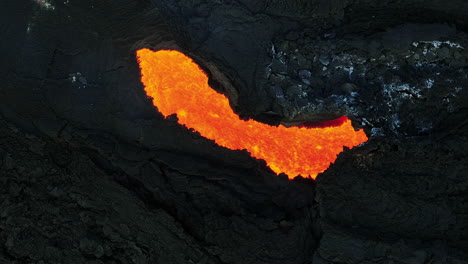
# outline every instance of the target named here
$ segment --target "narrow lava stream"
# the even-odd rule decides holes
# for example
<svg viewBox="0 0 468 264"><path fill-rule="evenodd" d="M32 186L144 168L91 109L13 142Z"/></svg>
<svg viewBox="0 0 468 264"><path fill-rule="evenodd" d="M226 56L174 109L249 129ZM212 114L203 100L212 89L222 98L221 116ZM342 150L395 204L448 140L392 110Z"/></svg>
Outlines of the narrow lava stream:
<svg viewBox="0 0 468 264"><path fill-rule="evenodd" d="M355 131L349 119L345 117L343 124L327 127L298 127L272 126L252 120L242 120L233 112L226 97L212 89L208 84L208 79L205 73L188 57L178 51L168 50L152 51L148 49L137 50L137 56L141 72L141 80L148 96L153 98L153 105L166 117L173 114L177 114L179 123L197 131L204 137L215 141L218 145L235 150L246 149L253 157L265 160L270 168L277 174L283 172L291 179L299 175L314 178L320 173L327 169L344 147L352 148L368 140L363 130Z"/></svg>

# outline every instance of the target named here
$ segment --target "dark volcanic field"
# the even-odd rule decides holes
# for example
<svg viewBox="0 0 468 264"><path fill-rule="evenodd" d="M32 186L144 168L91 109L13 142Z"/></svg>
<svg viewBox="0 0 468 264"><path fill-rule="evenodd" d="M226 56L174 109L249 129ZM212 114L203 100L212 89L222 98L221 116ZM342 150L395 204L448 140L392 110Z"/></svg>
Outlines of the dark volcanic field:
<svg viewBox="0 0 468 264"><path fill-rule="evenodd" d="M305 264L425 264L468 264L468 2L463 0L332 0L151 0L1 0L0 5L0 264L92 263ZM233 109L241 116L273 124L296 124L303 121L321 121L347 115L357 128L364 128L371 140L361 146L344 152L332 166L315 181L298 178L292 181L276 176L263 161L252 159L246 151L228 151L177 124L174 119L164 119L144 93L134 52L143 47L158 49L177 49L192 57L210 75L210 85L230 98Z"/></svg>

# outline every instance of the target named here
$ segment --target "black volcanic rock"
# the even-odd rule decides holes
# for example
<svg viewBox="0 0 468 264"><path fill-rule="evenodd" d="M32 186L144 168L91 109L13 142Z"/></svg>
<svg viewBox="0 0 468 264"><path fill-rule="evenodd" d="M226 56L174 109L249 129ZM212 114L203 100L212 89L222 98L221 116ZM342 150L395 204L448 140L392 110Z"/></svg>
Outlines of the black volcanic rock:
<svg viewBox="0 0 468 264"><path fill-rule="evenodd" d="M467 148L468 71L467 2L462 0L398 1L347 0L343 1L203 1L168 0L152 1L115 0L52 1L6 0L0 5L0 262L17 263L396 263L468 263ZM231 151L220 147L159 114L145 94L141 85L134 51L144 47L155 49L177 49L194 58L210 77L210 85L228 96L235 111L245 118L254 117L265 122L292 124L302 121L326 120L346 114L371 137L362 147L344 151L332 166L315 181L298 178L293 181L274 175L262 161L254 160L244 151Z"/></svg>
<svg viewBox="0 0 468 264"><path fill-rule="evenodd" d="M223 85L216 87L230 96L232 105L241 116L256 118L274 123L282 121L287 123L308 120L328 120L344 115L350 116L369 131L373 128L382 129L390 136L411 135L423 132L438 124L427 119L443 120L446 108L461 108L460 102L433 107L434 113L426 115L419 108L427 109L427 103L458 93L456 88L466 85L464 79L468 58L465 53L467 21L462 16L468 9L468 3L461 1L426 1L423 7L416 1L341 1L337 3L325 1L258 1L254 4L247 1L210 2L205 0L189 1L163 1L154 1L171 25L183 34L175 35L189 53L193 53L201 65L216 63L216 66L206 66L214 83L218 81ZM295 81L302 82L298 87L302 91L284 96L276 91L280 88L286 93ZM415 115L411 118L417 120L416 127L409 124L415 122L404 120L408 106ZM297 73L301 70L309 70L314 73L311 79L305 80ZM357 88L352 91L344 91L340 88L347 83L352 83ZM448 72L452 73L450 84L445 83ZM308 100L307 104L300 103L301 99ZM375 105L376 100L382 105Z"/></svg>

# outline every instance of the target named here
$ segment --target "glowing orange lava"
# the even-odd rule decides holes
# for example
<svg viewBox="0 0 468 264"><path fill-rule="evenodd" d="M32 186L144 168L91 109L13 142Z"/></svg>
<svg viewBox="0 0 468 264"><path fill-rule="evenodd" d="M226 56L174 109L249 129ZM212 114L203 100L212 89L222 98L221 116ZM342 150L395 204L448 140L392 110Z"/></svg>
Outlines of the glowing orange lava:
<svg viewBox="0 0 468 264"><path fill-rule="evenodd" d="M138 62L141 70L141 80L145 88L147 95L153 98L153 103L165 117L177 113L178 122L199 132L202 136L215 141L218 145L235 150L246 149L253 157L265 160L270 168L278 174L282 172L288 175L291 179L298 175L315 177L329 167L330 163L334 162L338 154L343 151L343 146L351 148L368 140L363 130L355 131L350 120L345 117L345 121L338 125L322 128L272 126L252 120L242 120L233 112L226 97L212 89L208 84L208 79L204 72L189 58L178 51L164 50L154 52L148 49L142 49L137 51Z"/></svg>

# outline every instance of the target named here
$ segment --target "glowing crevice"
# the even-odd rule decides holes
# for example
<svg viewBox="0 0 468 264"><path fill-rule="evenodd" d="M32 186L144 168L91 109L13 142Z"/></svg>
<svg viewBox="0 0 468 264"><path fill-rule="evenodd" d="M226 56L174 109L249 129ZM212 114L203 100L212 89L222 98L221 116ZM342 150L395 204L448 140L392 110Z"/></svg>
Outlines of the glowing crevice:
<svg viewBox="0 0 468 264"><path fill-rule="evenodd" d="M242 120L233 112L226 97L212 89L208 84L208 79L205 73L188 57L178 51L168 50L152 51L148 49L137 50L137 56L141 72L141 80L148 96L153 98L153 104L166 117L173 114L177 114L178 122L197 131L204 137L215 141L218 145L235 150L246 149L253 157L265 160L270 168L277 174L282 172L293 178L298 175L315 178L317 174L327 169L336 159L338 154L343 151L343 146L351 148L364 142L368 139L363 130L355 131L348 118L342 117L338 124L332 122L330 127L298 127L272 126L252 120Z"/></svg>

